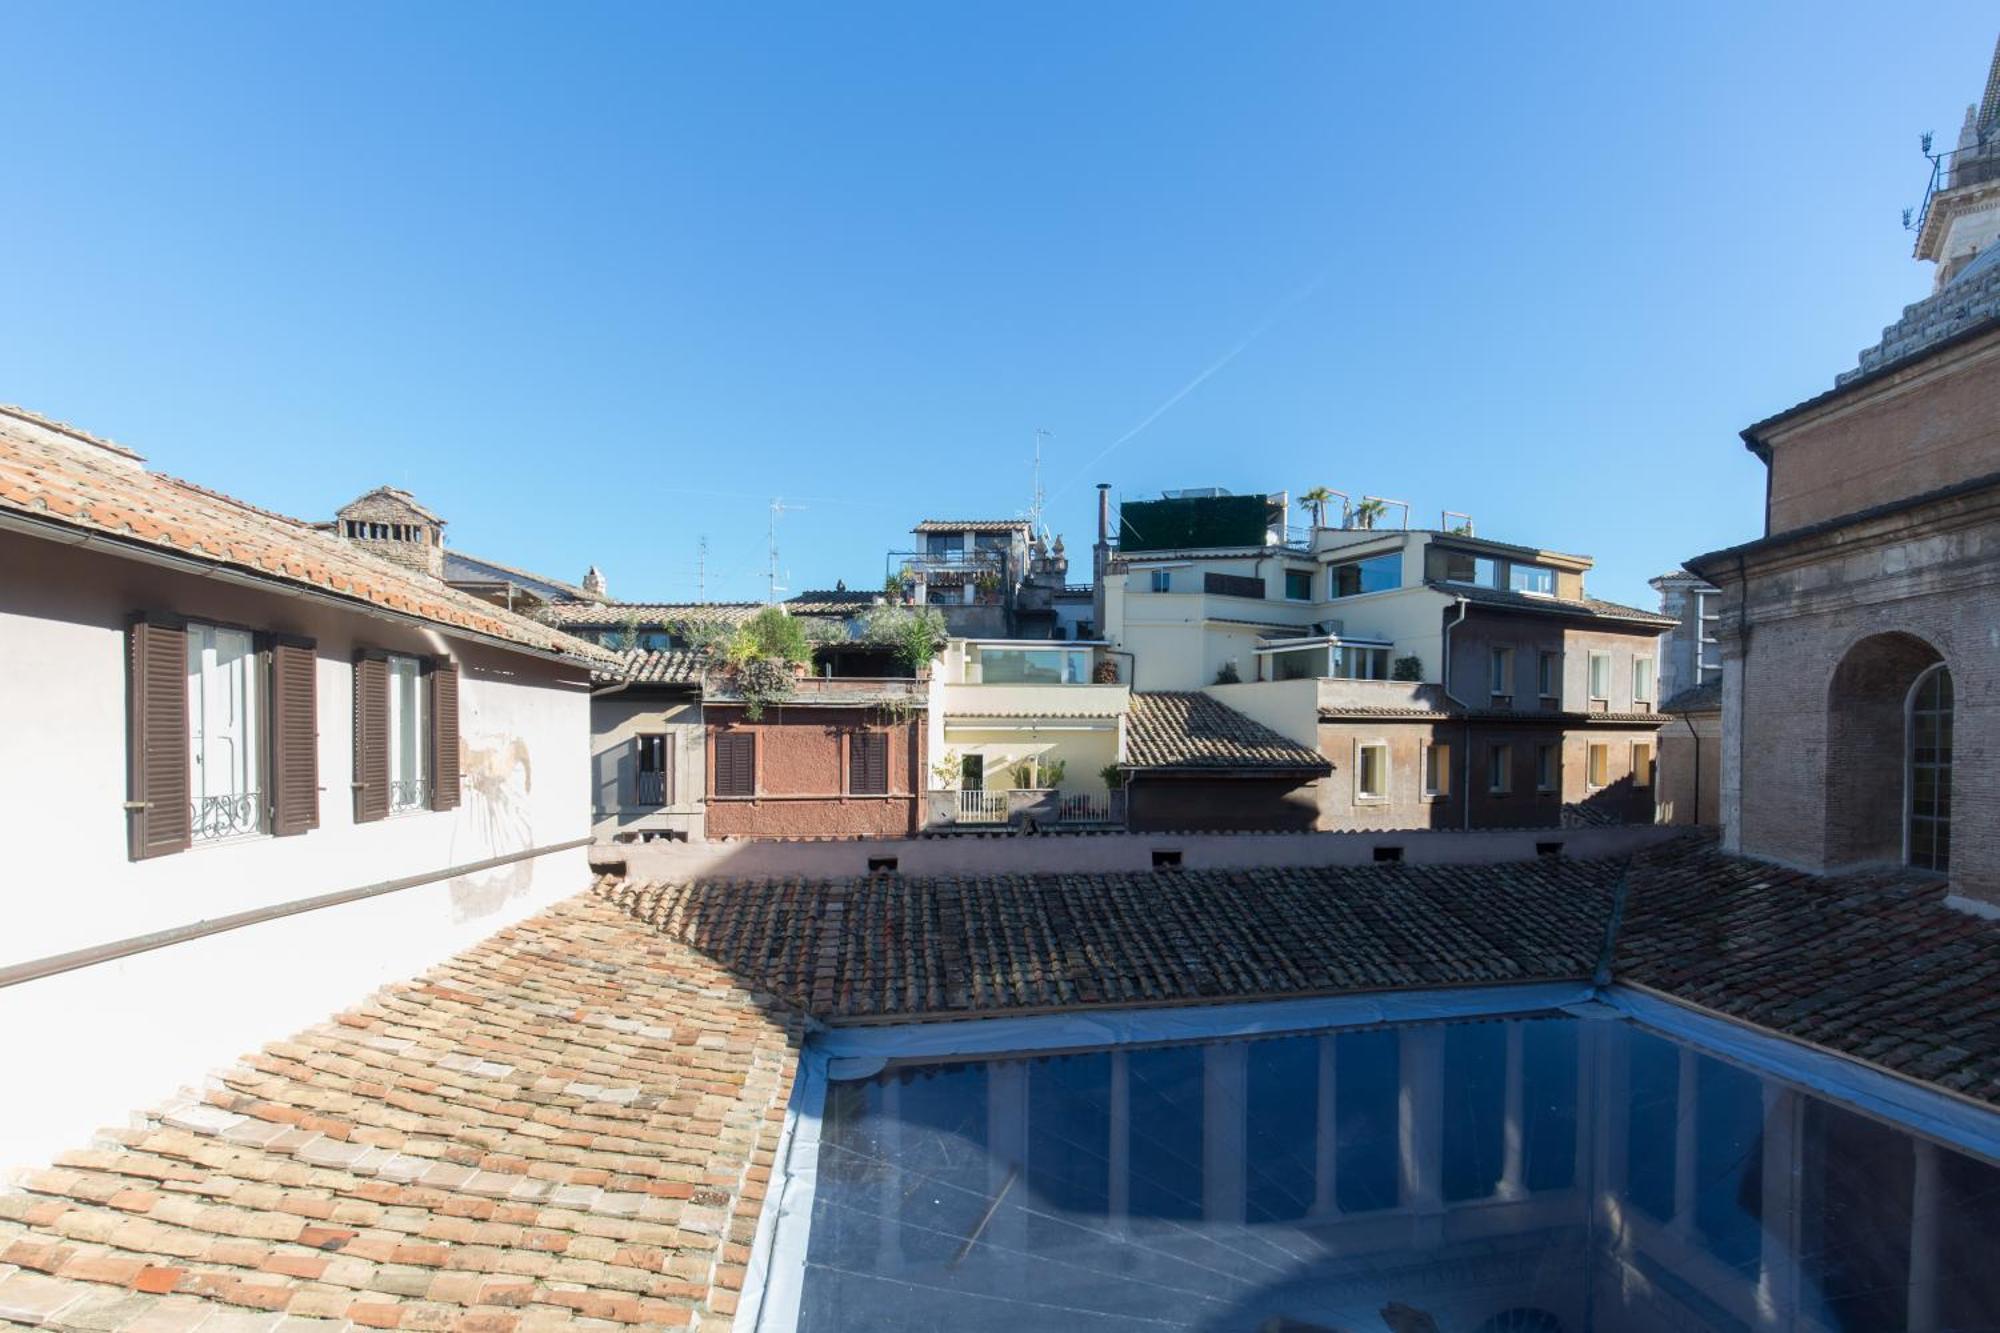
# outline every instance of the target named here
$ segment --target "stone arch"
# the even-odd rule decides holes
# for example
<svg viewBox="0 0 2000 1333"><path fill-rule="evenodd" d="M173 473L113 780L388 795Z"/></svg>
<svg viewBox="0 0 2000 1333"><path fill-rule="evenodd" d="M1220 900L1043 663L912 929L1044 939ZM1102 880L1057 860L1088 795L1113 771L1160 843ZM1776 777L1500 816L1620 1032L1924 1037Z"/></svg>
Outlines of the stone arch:
<svg viewBox="0 0 2000 1333"><path fill-rule="evenodd" d="M1911 691L1921 676L1945 659L1935 646L1913 633L1893 631L1864 636L1851 645L1834 669L1827 691L1825 863L1829 868L1872 863L1902 863L1905 858L1905 817L1908 805L1908 707Z"/></svg>

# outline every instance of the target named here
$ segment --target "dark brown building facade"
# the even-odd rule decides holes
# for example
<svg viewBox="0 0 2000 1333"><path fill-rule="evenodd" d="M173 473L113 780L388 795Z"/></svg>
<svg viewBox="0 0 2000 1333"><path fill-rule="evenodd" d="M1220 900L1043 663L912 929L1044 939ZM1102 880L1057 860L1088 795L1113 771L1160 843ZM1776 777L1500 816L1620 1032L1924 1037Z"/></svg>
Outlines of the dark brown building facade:
<svg viewBox="0 0 2000 1333"><path fill-rule="evenodd" d="M927 771L924 681L809 678L801 681L789 702L768 704L754 720L743 702L711 689L703 699L707 751L706 834L711 838L808 838L901 837L921 831Z"/></svg>

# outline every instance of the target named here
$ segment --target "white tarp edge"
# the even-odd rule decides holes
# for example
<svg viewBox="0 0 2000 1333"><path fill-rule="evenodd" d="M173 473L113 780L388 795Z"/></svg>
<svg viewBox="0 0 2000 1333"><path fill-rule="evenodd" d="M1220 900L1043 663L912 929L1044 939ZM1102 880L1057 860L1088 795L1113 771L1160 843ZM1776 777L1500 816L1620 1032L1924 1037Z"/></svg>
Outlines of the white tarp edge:
<svg viewBox="0 0 2000 1333"><path fill-rule="evenodd" d="M1724 1017L1698 1011L1667 998L1615 984L1599 993L1600 1000L1641 1024L1681 1038L1706 1052L1721 1055L1923 1136L2000 1163L2000 1114L1833 1053Z"/></svg>
<svg viewBox="0 0 2000 1333"><path fill-rule="evenodd" d="M809 1043L802 1052L785 1123L775 1155L770 1187L758 1220L733 1330L749 1333L759 1329L793 1330L798 1322L820 1149L820 1131L827 1085L827 1057Z"/></svg>

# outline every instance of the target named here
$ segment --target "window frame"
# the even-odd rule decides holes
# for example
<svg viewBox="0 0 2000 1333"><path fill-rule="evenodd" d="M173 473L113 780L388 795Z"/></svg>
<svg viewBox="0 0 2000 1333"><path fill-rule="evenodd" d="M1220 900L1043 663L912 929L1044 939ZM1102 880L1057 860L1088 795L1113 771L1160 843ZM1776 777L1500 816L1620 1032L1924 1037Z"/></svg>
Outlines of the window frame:
<svg viewBox="0 0 2000 1333"><path fill-rule="evenodd" d="M710 783L715 798L733 800L753 800L757 798L758 772L757 736L755 732L743 730L715 732L710 759L712 772ZM748 790L725 790L722 785L724 766L722 762L722 750L725 743L733 748L747 745L749 749L749 779Z"/></svg>
<svg viewBox="0 0 2000 1333"><path fill-rule="evenodd" d="M1284 581L1284 600L1309 603L1313 601L1313 593L1314 571L1310 569L1288 568L1283 569ZM1293 593L1294 578L1304 579L1304 592L1297 594Z"/></svg>
<svg viewBox="0 0 2000 1333"><path fill-rule="evenodd" d="M1327 562L1326 566L1328 582L1326 600L1333 601L1394 591L1403 586L1403 554L1399 549L1358 558ZM1386 585L1372 588L1366 586L1368 567L1373 566L1378 577L1382 570L1389 567L1388 562L1393 562L1393 581ZM1355 590L1342 592L1341 571L1349 569L1355 571Z"/></svg>
<svg viewBox="0 0 2000 1333"><path fill-rule="evenodd" d="M1586 743L1586 786L1591 790L1603 790L1613 785L1609 765L1610 742L1604 741L1594 741ZM1601 775L1598 759L1602 756Z"/></svg>
<svg viewBox="0 0 2000 1333"><path fill-rule="evenodd" d="M1915 869L1942 874L1950 874L1953 823L1951 789L1955 756L1918 763L1916 723L1921 712L1938 718L1939 736L1947 744L1931 746L1933 754L1953 751L1957 684L1946 663L1939 660L1920 672L1911 686L1905 701L1903 756L1903 863ZM1919 814L1916 801L1916 779L1919 768L1932 769L1933 795L1930 814ZM1951 692L1950 701L1928 709L1918 707L1926 687L1941 677ZM1916 825L1920 822L1932 823L1931 849L1922 862L1916 858ZM1944 853L1940 859L1936 851L1940 831L1943 835ZM1942 789L1942 803L1935 795Z"/></svg>
<svg viewBox="0 0 2000 1333"><path fill-rule="evenodd" d="M1150 577L1149 586L1150 592L1156 594L1169 593L1173 592L1172 583L1172 568L1153 568L1148 571Z"/></svg>
<svg viewBox="0 0 2000 1333"><path fill-rule="evenodd" d="M430 695L432 666L429 658L413 654L384 651L389 686L386 745L388 764L388 817L430 811L432 785L436 779L436 756L432 753L431 736L434 725L435 702ZM410 664L416 715L413 756L419 772L414 779L398 777L402 727L399 723L401 708L397 685L397 663ZM413 782L417 785L399 800L398 786L407 787Z"/></svg>
<svg viewBox="0 0 2000 1333"><path fill-rule="evenodd" d="M1654 746L1651 741L1635 740L1630 743L1629 756L1632 785L1639 789L1650 789L1654 786L1655 764Z"/></svg>
<svg viewBox="0 0 2000 1333"><path fill-rule="evenodd" d="M1536 789L1538 793L1555 793L1560 791L1562 766L1560 744L1555 742L1543 742L1538 744L1536 752Z"/></svg>
<svg viewBox="0 0 2000 1333"><path fill-rule="evenodd" d="M1515 648L1510 645L1489 645L1489 693L1494 699L1504 698L1511 699L1514 693Z"/></svg>
<svg viewBox="0 0 2000 1333"><path fill-rule="evenodd" d="M1356 804L1380 804L1390 801L1391 781L1391 752L1387 740L1381 737L1354 742L1354 782L1353 799ZM1367 775L1365 753L1372 750L1380 752L1378 780L1378 790L1369 790L1364 786Z"/></svg>
<svg viewBox="0 0 2000 1333"><path fill-rule="evenodd" d="M1612 663L1612 653L1608 651L1590 650L1587 657L1587 675L1586 684L1587 696L1592 703L1610 704L1610 689L1613 676ZM1603 665L1603 693L1598 692L1598 665L1601 661Z"/></svg>
<svg viewBox="0 0 2000 1333"><path fill-rule="evenodd" d="M186 687L188 696L183 742L186 747L190 849L251 840L273 836L274 823L272 815L276 759L273 733L271 636L241 624L188 617L179 619L179 627L185 638L186 656L191 659L199 631L242 636L249 645L244 671L252 696L248 704L245 747L254 767L249 791L212 799L252 802L254 825L204 837L197 808L204 800L195 776L198 765L193 671L189 661Z"/></svg>
<svg viewBox="0 0 2000 1333"><path fill-rule="evenodd" d="M1488 744L1487 765L1488 795L1510 795L1513 790L1513 747L1511 742L1498 742Z"/></svg>
<svg viewBox="0 0 2000 1333"><path fill-rule="evenodd" d="M849 735L846 756L846 794L861 796L886 796L891 794L890 756L889 733L878 730L857 730ZM878 790L857 780L857 775L865 775L868 765L864 753L879 744L881 751L881 785Z"/></svg>
<svg viewBox="0 0 2000 1333"><path fill-rule="evenodd" d="M1422 744L1420 771L1423 799L1436 801L1449 798L1451 791L1451 746L1449 742L1427 741Z"/></svg>
<svg viewBox="0 0 2000 1333"><path fill-rule="evenodd" d="M1640 704L1650 704L1654 703L1656 659L1649 655L1635 655L1632 660L1632 696L1635 707Z"/></svg>
<svg viewBox="0 0 2000 1333"><path fill-rule="evenodd" d="M1561 665L1562 655L1560 651L1539 650L1537 665L1537 686L1539 698L1546 700L1560 698L1562 672Z"/></svg>

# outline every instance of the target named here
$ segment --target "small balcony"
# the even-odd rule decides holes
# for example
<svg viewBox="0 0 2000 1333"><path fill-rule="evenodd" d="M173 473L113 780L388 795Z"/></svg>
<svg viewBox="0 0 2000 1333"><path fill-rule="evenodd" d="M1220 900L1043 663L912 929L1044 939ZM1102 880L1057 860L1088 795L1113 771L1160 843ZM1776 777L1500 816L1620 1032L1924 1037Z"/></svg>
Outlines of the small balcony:
<svg viewBox="0 0 2000 1333"><path fill-rule="evenodd" d="M1123 790L1065 792L1051 789L1014 789L972 790L932 789L928 794L926 825L930 830L973 832L1079 830L1124 828L1125 806Z"/></svg>
<svg viewBox="0 0 2000 1333"><path fill-rule="evenodd" d="M644 807L660 807L666 805L666 774L662 771L640 771L635 776L635 804Z"/></svg>

